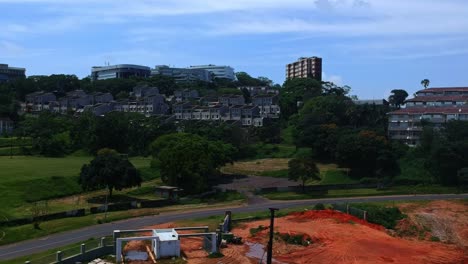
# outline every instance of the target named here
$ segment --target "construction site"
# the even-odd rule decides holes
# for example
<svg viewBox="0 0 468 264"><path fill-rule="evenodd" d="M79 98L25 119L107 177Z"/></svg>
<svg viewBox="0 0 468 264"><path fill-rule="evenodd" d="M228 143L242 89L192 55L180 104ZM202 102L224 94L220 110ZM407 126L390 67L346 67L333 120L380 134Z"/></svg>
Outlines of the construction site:
<svg viewBox="0 0 468 264"><path fill-rule="evenodd" d="M424 203L402 203L397 206L405 213L405 218L399 221L393 230L349 214L331 209L294 212L274 219L274 231L270 232L271 218L253 221L237 221L228 211L216 231L209 232L208 226L194 227L181 227L179 223L169 223L149 227L139 233L148 239L122 238L118 246L118 263L188 263L192 264L239 263L268 263L267 254L270 235L274 235L271 263L378 263L435 263L468 263L468 203L464 201L435 201ZM155 248L157 243L150 241L156 237L155 229L161 232L170 232L171 236L163 235L168 240L177 240L178 244L173 255L169 254L162 258L158 256L162 251Z"/></svg>

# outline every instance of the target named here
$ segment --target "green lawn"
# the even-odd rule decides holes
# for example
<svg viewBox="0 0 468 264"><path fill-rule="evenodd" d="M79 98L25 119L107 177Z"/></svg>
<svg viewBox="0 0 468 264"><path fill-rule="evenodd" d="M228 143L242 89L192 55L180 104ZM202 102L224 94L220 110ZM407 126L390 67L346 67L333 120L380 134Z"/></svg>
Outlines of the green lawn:
<svg viewBox="0 0 468 264"><path fill-rule="evenodd" d="M89 157L79 157L51 158L27 156L16 156L12 157L0 157L0 194L0 218L31 216L31 207L38 208L33 203L38 201L71 195L81 193L81 189L77 182L77 178L83 164L87 163L93 158ZM131 161L137 168L142 169L149 168L150 159L145 158L132 158ZM54 211L70 208L68 205L63 207L59 206L55 209L53 205L46 204L47 210Z"/></svg>

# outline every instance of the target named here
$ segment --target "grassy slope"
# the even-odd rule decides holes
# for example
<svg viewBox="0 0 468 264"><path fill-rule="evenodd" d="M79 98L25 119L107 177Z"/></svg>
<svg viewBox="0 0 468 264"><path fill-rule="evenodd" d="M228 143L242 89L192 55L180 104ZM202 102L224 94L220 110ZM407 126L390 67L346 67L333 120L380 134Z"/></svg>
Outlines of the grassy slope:
<svg viewBox="0 0 468 264"><path fill-rule="evenodd" d="M33 205L27 203L36 201L80 193L81 189L77 182L77 178L83 164L88 163L92 157L79 157L51 158L24 156L16 156L11 159L8 157L0 157L0 194L0 218L9 217L30 216L31 212L27 209ZM149 166L149 159L140 158L130 159L136 167L141 169ZM66 209L67 205L62 208L58 206L57 210ZM49 207L48 210L55 210Z"/></svg>

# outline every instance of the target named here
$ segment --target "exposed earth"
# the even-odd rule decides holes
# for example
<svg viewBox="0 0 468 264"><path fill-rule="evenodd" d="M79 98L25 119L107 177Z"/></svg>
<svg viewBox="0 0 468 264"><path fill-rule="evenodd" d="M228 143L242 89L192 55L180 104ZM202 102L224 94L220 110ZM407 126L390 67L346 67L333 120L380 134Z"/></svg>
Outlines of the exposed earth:
<svg viewBox="0 0 468 264"><path fill-rule="evenodd" d="M435 263L468 263L468 201L442 201L411 203L405 203L398 205L404 213L408 214L408 218L401 221L395 231L387 230L378 225L368 223L355 217L332 210L310 211L295 213L276 219L275 225L276 239L274 243L274 263L361 263L365 264L404 263L418 264ZM181 246L188 262L193 264L242 263L257 263L263 257L269 231L269 219L241 224L233 230L234 234L243 238L244 245L230 245L220 250L225 257L219 258L207 258L208 254L202 249L202 241L197 238L185 238L181 240ZM304 245L296 245L285 242L284 237L285 233L291 236L297 235L303 239ZM175 227L174 223L154 226L158 228ZM253 236L251 230L257 231Z"/></svg>

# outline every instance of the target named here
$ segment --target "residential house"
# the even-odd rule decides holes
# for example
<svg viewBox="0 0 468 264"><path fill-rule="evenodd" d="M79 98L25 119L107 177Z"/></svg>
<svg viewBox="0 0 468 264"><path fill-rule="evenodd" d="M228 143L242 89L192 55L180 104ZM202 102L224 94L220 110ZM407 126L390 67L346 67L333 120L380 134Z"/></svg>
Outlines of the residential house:
<svg viewBox="0 0 468 264"><path fill-rule="evenodd" d="M267 94L263 95L257 95L253 97L252 98L252 103L254 106L258 106L261 118L262 117L275 118L279 118L280 114L279 98L277 94Z"/></svg>
<svg viewBox="0 0 468 264"><path fill-rule="evenodd" d="M178 90L174 92L175 100L176 102L180 102L198 98L199 96L199 94L197 90L184 89L182 90Z"/></svg>
<svg viewBox="0 0 468 264"><path fill-rule="evenodd" d="M137 99L139 98L151 96L155 95L159 95L159 89L156 87L140 86L138 86L133 88L133 94Z"/></svg>
<svg viewBox="0 0 468 264"><path fill-rule="evenodd" d="M10 134L13 132L14 124L12 120L10 118L6 117L0 117L0 135L6 134Z"/></svg>
<svg viewBox="0 0 468 264"><path fill-rule="evenodd" d="M410 145L414 145L418 144L423 130L422 121L430 122L435 129L440 128L447 122L451 120L461 120L468 121L468 87L445 87L443 88L432 88L419 91L415 94L415 98L410 99L406 101L406 107L392 112L388 113L389 119L388 131L390 139L398 140Z"/></svg>
<svg viewBox="0 0 468 264"><path fill-rule="evenodd" d="M219 103L222 105L226 106L245 105L245 100L243 96L244 95L223 95L219 97Z"/></svg>

